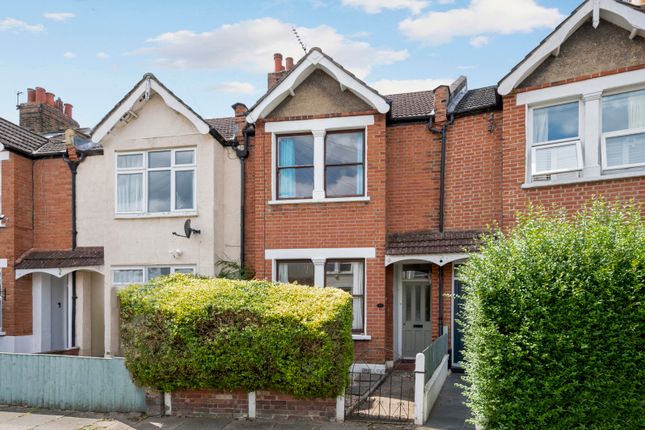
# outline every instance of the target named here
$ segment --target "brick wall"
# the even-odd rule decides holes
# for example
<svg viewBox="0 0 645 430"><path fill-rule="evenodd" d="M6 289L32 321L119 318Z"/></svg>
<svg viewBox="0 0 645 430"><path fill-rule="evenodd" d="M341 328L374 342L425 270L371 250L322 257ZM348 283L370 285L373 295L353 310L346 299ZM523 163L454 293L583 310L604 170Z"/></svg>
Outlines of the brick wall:
<svg viewBox="0 0 645 430"><path fill-rule="evenodd" d="M259 279L271 279L272 263L264 258L264 249L313 248L341 248L372 247L376 248L376 258L366 260L366 273L367 331L373 340L357 342L357 350L369 348L382 360L385 343L385 308L377 308L378 303L386 304L384 255L386 231L386 145L385 116L371 111L357 114L375 114L375 124L367 128L367 194L371 200L367 202L350 202L268 205L273 179L271 175L271 133L264 133L264 121L257 121L254 144L248 164L253 180L248 182L248 193L247 202L253 202L254 208L247 213L247 226L253 226L248 243L249 259ZM288 119L312 119L312 117L296 117ZM325 115L313 118L329 117Z"/></svg>
<svg viewBox="0 0 645 430"><path fill-rule="evenodd" d="M258 391L256 394L256 418L287 420L330 420L336 416L336 399L296 399L292 396L268 391Z"/></svg>
<svg viewBox="0 0 645 430"><path fill-rule="evenodd" d="M62 158L34 160L12 153L9 160L2 162L2 211L7 217L6 227L0 229L0 258L7 258L8 267L2 270L3 289L7 292L3 307L3 328L7 336L32 335L32 276L25 276L15 281L14 261L31 248L50 249L66 249L71 247L71 175Z"/></svg>
<svg viewBox="0 0 645 430"><path fill-rule="evenodd" d="M526 209L528 202L540 204L548 208L554 206L563 207L573 213L592 197L601 195L608 199L645 201L645 177L638 177L623 179L605 179L597 181L571 184L546 186L522 190L521 186L525 181L525 151L526 145L525 114L525 106L516 106L516 95L521 92L560 85L637 69L645 67L643 66L624 68L586 75L564 81L548 83L516 91L504 97L503 130L503 165L502 174L503 182L502 186L503 190L502 196L503 202L502 223L505 229L511 227L515 221L515 213Z"/></svg>
<svg viewBox="0 0 645 430"><path fill-rule="evenodd" d="M200 390L181 390L172 392L171 396L172 410L172 415L183 416L210 416L231 417L236 418L248 416L248 393L241 391L228 392L220 390L208 389Z"/></svg>

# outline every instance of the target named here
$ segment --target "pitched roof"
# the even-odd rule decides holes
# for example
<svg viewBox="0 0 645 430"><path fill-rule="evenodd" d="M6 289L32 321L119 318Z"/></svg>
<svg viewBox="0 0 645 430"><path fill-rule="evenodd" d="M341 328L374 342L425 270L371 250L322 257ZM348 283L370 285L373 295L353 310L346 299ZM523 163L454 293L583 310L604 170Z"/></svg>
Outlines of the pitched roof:
<svg viewBox="0 0 645 430"><path fill-rule="evenodd" d="M309 50L278 82L275 86L269 89L252 107L248 109L246 118L249 123L254 123L257 119L270 112L290 94L309 74L310 69L322 68L339 82L341 86L351 91L368 104L383 113L389 112L389 106L385 98L378 92L323 52L320 48L314 47Z"/></svg>
<svg viewBox="0 0 645 430"><path fill-rule="evenodd" d="M30 155L48 142L46 138L38 134L32 132L28 130L2 118L0 118L0 144L4 145L6 148L25 154Z"/></svg>
<svg viewBox="0 0 645 430"><path fill-rule="evenodd" d="M386 254L391 255L420 255L439 254L473 252L478 250L479 240L479 236L483 233L480 231L450 231L441 233L437 231L419 231L415 232L389 234L387 240Z"/></svg>
<svg viewBox="0 0 645 430"><path fill-rule="evenodd" d="M151 73L146 73L133 87L99 122L93 129L92 134L92 138L98 143L136 103L151 89L161 96L166 104L176 111L184 115L187 119L193 123L198 130L204 134L209 133L217 140L224 145L226 140L187 104L170 90L159 80Z"/></svg>
<svg viewBox="0 0 645 430"><path fill-rule="evenodd" d="M434 93L431 91L420 91L407 93L393 94L385 96L386 100L391 103L390 118L395 119L426 118L432 115L434 107Z"/></svg>
<svg viewBox="0 0 645 430"><path fill-rule="evenodd" d="M497 86L489 86L486 87L470 90L461 98L454 110L454 114L462 114L489 108L498 106L501 101L497 93Z"/></svg>
<svg viewBox="0 0 645 430"><path fill-rule="evenodd" d="M518 85L523 81L541 64L553 53L591 16L594 28L598 25L601 18L641 35L645 38L645 10L636 7L620 0L585 0L564 20L532 50L501 79L498 84L498 92L503 95L507 95Z"/></svg>
<svg viewBox="0 0 645 430"><path fill-rule="evenodd" d="M104 252L103 247L79 247L75 249L59 250L45 250L31 249L21 256L16 262L15 269L19 270L38 269L80 267L99 266L104 264Z"/></svg>
<svg viewBox="0 0 645 430"><path fill-rule="evenodd" d="M205 119L206 122L219 133L222 137L228 141L233 140L238 131L238 126L235 120L235 117L224 117L218 118Z"/></svg>

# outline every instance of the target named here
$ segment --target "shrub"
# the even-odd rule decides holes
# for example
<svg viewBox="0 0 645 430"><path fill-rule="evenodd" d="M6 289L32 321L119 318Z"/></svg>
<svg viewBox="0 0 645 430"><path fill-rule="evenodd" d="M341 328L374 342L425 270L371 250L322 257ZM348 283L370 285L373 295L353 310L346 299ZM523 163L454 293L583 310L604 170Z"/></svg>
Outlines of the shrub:
<svg viewBox="0 0 645 430"><path fill-rule="evenodd" d="M645 313L643 306L645 275L645 227L637 206L594 200L571 218L563 212L549 213L542 209L529 208L527 213L519 216L519 224L507 235L497 232L486 237L480 255L473 255L460 273L466 286L464 314L465 379L470 385L464 389L476 422L490 429L629 429L644 428L645 334Z"/></svg>
<svg viewBox="0 0 645 430"><path fill-rule="evenodd" d="M303 398L328 398L341 394L348 380L348 369L352 361L353 348L351 335L352 317L351 296L343 291L261 281L240 281L177 274L156 279L145 285L131 285L120 292L122 349L126 359L126 364L138 384L157 388L166 392L179 389L215 388L229 390L274 390Z"/></svg>

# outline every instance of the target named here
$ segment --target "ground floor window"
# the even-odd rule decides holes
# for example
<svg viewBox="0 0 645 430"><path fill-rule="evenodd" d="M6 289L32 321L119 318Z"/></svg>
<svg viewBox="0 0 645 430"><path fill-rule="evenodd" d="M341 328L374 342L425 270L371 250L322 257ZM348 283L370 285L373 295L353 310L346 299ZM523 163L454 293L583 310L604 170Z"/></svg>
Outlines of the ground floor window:
<svg viewBox="0 0 645 430"><path fill-rule="evenodd" d="M168 275L172 273L194 273L195 271L194 267L155 266L148 266L146 267L139 267L115 269L112 272L113 285L126 285L138 283L144 283L160 276Z"/></svg>
<svg viewBox="0 0 645 430"><path fill-rule="evenodd" d="M353 298L353 332L362 334L364 327L364 261L327 260L325 267L325 286L339 288L351 294Z"/></svg>
<svg viewBox="0 0 645 430"><path fill-rule="evenodd" d="M351 294L353 298L353 333L363 333L365 316L364 311L364 260L333 260L329 259L323 264L314 264L312 260L287 260L277 261L276 266L277 273L276 281L287 283L296 283L302 285L339 288ZM316 270L324 270L324 285L316 285Z"/></svg>
<svg viewBox="0 0 645 430"><path fill-rule="evenodd" d="M314 265L311 260L293 260L289 261L277 261L277 269L278 273L277 280L284 283L296 283L302 285L314 286L315 284L314 278L315 272Z"/></svg>

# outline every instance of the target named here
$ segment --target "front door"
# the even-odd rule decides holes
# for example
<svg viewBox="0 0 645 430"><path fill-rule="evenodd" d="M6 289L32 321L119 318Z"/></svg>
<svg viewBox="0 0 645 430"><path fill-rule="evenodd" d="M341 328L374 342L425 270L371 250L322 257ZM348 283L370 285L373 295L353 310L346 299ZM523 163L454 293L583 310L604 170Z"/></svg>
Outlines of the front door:
<svg viewBox="0 0 645 430"><path fill-rule="evenodd" d="M66 321L66 299L67 295L66 292L67 276L60 278L52 276L51 279L50 325L51 329L51 350L53 351L65 349L66 329L67 326Z"/></svg>
<svg viewBox="0 0 645 430"><path fill-rule="evenodd" d="M402 346L403 358L415 358L416 354L423 351L432 341L431 296L431 268L429 264L404 264L402 270L401 282L403 299L402 326Z"/></svg>
<svg viewBox="0 0 645 430"><path fill-rule="evenodd" d="M453 347L452 349L453 353L452 362L454 367L461 367L460 364L463 359L463 335L462 328L458 321L460 320L462 312L463 300L463 284L457 279L454 280L453 303Z"/></svg>

